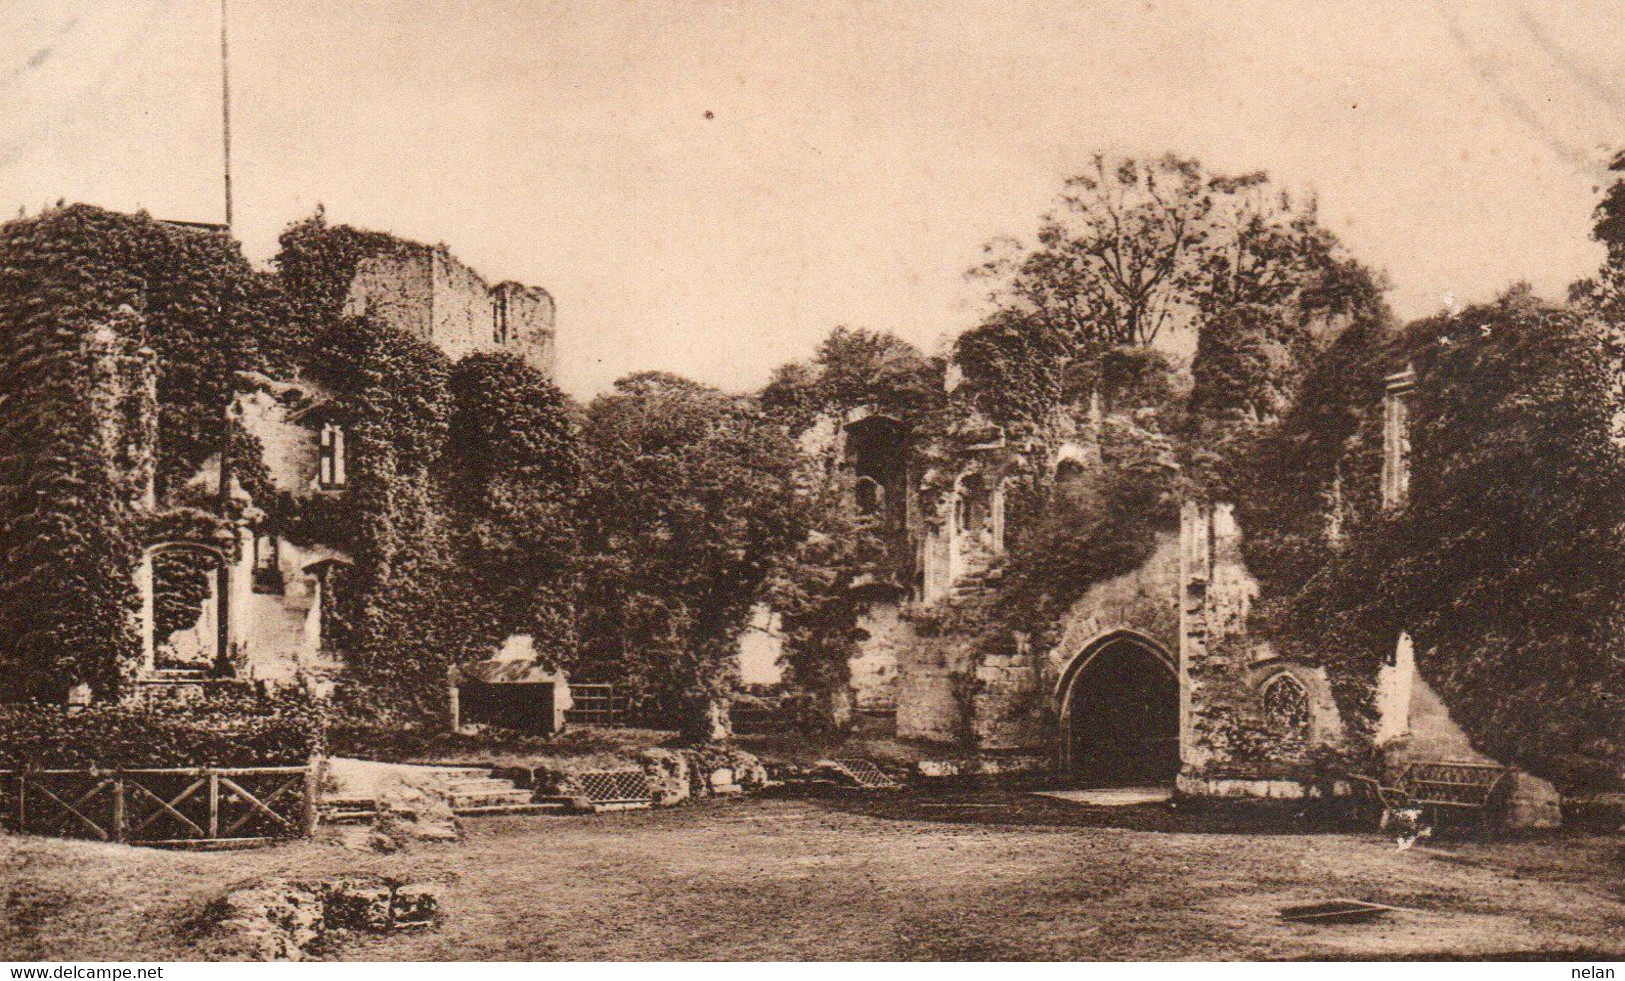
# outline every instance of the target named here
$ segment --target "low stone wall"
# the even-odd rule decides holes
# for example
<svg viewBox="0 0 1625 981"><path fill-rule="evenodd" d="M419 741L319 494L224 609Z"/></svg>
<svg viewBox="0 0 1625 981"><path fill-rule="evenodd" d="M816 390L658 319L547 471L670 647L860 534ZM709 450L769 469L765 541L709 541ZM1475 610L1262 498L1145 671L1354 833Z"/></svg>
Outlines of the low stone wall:
<svg viewBox="0 0 1625 981"><path fill-rule="evenodd" d="M993 778L1039 777L1051 773L1055 762L1048 756L1033 755L979 756L960 759L924 760L915 763L914 778L924 782L970 781Z"/></svg>
<svg viewBox="0 0 1625 981"><path fill-rule="evenodd" d="M497 768L495 774L544 796L574 797L578 773L617 769L640 770L648 777L652 806L673 806L692 799L755 792L769 784L767 770L757 756L730 746L706 746L689 748L650 748L626 755L619 764L607 764L601 760L583 761L578 764L567 761L553 761L533 765Z"/></svg>
<svg viewBox="0 0 1625 981"><path fill-rule="evenodd" d="M1183 796L1205 798L1274 800L1299 800L1348 796L1353 793L1351 785L1345 781L1334 781L1329 788L1321 784L1281 779L1260 779L1199 777L1181 773L1176 779L1176 791Z"/></svg>
<svg viewBox="0 0 1625 981"><path fill-rule="evenodd" d="M433 885L392 883L368 879L304 882L277 879L234 890L212 902L199 920L200 950L210 960L301 961L308 955L323 954L347 936L428 927L436 921L440 908L438 891Z"/></svg>

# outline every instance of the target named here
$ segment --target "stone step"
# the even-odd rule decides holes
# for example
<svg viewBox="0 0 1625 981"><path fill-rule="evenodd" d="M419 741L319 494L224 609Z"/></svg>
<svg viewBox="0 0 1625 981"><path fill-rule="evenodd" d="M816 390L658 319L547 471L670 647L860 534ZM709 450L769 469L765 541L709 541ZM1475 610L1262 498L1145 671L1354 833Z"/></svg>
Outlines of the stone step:
<svg viewBox="0 0 1625 981"><path fill-rule="evenodd" d="M532 791L511 788L507 790L478 792L462 794L458 793L450 794L450 802L454 811L460 808L493 806L515 804L527 804L533 802Z"/></svg>
<svg viewBox="0 0 1625 981"><path fill-rule="evenodd" d="M360 809L376 809L376 801L373 797L357 796L327 796L322 799L322 805L327 808L337 810Z"/></svg>
<svg viewBox="0 0 1625 981"><path fill-rule="evenodd" d="M514 781L502 779L486 777L479 779L461 779L449 781L445 786L450 793L459 794L486 792L506 791L515 789Z"/></svg>
<svg viewBox="0 0 1625 981"><path fill-rule="evenodd" d="M547 802L531 802L527 803L498 804L490 805L454 807L453 812L460 817L469 817L555 813L561 813L567 809L564 804Z"/></svg>
<svg viewBox="0 0 1625 981"><path fill-rule="evenodd" d="M322 824L333 825L368 824L374 821L377 816L376 810L345 810L343 811L327 811L322 813Z"/></svg>
<svg viewBox="0 0 1625 981"><path fill-rule="evenodd" d="M411 767L413 774L431 779L452 781L457 780L486 779L491 777L491 769L487 767L461 767L424 765L420 767Z"/></svg>

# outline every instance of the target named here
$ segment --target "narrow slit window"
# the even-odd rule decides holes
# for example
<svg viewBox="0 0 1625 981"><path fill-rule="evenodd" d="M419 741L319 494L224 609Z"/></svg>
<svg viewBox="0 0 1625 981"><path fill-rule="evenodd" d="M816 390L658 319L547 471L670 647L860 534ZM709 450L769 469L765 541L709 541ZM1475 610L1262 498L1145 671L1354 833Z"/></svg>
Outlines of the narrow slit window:
<svg viewBox="0 0 1625 981"><path fill-rule="evenodd" d="M494 299L492 306L493 328L493 342L499 344L506 344L508 340L508 308L507 295L499 293Z"/></svg>
<svg viewBox="0 0 1625 981"><path fill-rule="evenodd" d="M345 440L343 428L335 424L329 423L323 426L321 433L319 482L323 488L339 488L344 486L346 481L345 466Z"/></svg>
<svg viewBox="0 0 1625 981"><path fill-rule="evenodd" d="M277 535L268 532L257 535L254 540L253 571L253 587L256 592L278 594L283 592L283 582L280 560L280 543Z"/></svg>

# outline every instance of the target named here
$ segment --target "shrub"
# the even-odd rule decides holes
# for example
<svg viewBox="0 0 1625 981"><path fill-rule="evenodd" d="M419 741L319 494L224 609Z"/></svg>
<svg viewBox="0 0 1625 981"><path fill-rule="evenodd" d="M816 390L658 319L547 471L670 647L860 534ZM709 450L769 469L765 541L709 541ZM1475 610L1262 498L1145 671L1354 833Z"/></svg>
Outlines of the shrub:
<svg viewBox="0 0 1625 981"><path fill-rule="evenodd" d="M155 707L107 703L90 706L72 715L61 705L23 704L0 705L0 768L150 768L207 766L238 767L302 765L323 750L324 719L319 705L300 693L265 697L216 696L192 705Z"/></svg>

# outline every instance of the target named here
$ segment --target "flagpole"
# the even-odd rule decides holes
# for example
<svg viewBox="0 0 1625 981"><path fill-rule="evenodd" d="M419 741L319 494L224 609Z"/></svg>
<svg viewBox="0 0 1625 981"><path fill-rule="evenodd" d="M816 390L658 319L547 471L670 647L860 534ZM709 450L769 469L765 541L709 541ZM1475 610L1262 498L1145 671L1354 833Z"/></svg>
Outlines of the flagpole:
<svg viewBox="0 0 1625 981"><path fill-rule="evenodd" d="M234 371L231 326L229 311L231 282L228 277L220 298L219 318L226 385L222 407L218 494L221 518L230 523L231 505L231 438L233 430ZM234 674L232 643L232 567L239 558L235 553L238 541L234 530L225 545L224 559L218 569L216 586L217 642L215 674L225 676ZM232 236L233 214L231 163L230 92L228 25L228 0L220 0L220 46L224 215L228 244Z"/></svg>
<svg viewBox="0 0 1625 981"><path fill-rule="evenodd" d="M220 45L222 90L222 133L225 223L229 232L233 224L233 210L231 164L230 78L229 73L228 13L228 0L220 0Z"/></svg>

